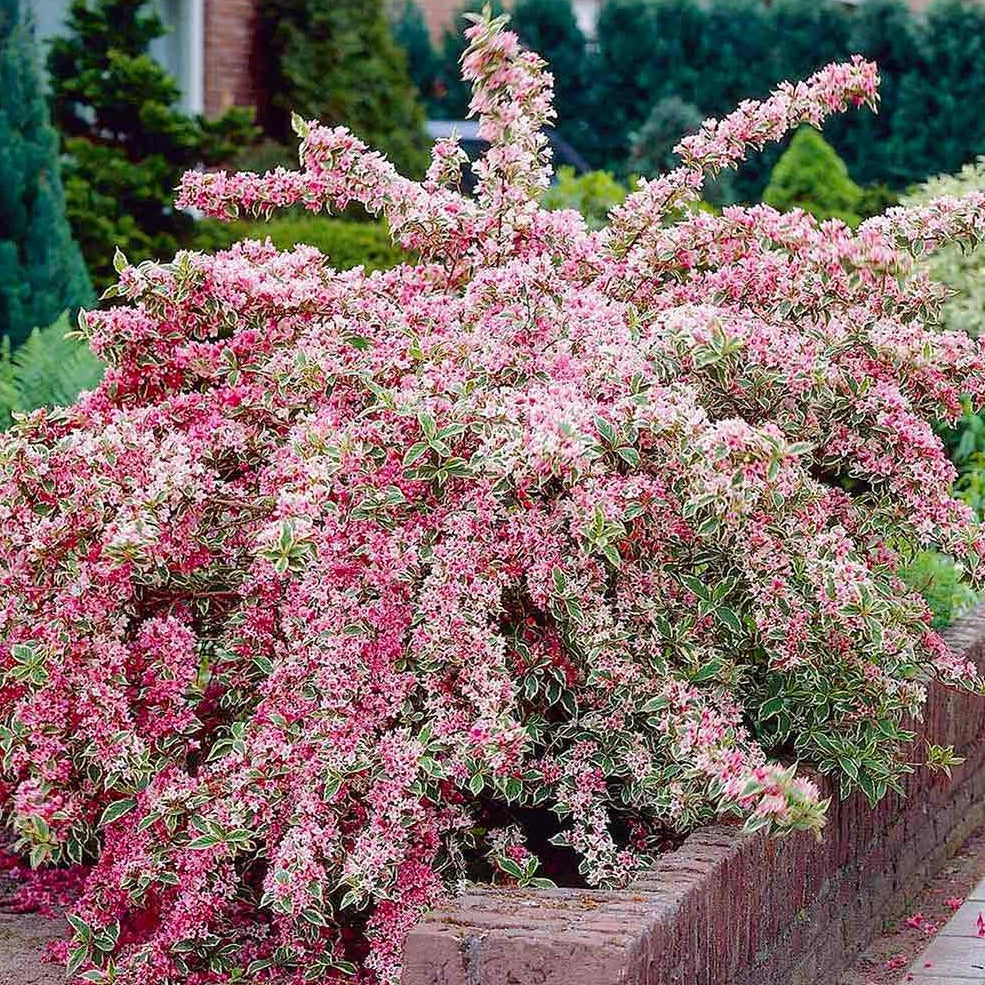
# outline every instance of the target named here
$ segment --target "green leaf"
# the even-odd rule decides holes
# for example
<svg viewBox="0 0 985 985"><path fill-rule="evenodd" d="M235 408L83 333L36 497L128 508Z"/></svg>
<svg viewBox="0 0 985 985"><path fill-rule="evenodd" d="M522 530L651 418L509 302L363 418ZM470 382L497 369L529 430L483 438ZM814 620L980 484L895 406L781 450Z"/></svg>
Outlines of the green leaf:
<svg viewBox="0 0 985 985"><path fill-rule="evenodd" d="M496 860L496 864L502 871L516 879L522 879L524 876L524 872L520 865L515 861L511 859L501 857Z"/></svg>
<svg viewBox="0 0 985 985"><path fill-rule="evenodd" d="M614 427L603 418L597 416L594 423L597 431L604 441L611 445L615 444L616 433Z"/></svg>
<svg viewBox="0 0 985 985"><path fill-rule="evenodd" d="M785 708L786 700L784 696L775 696L761 703L758 714L758 718L762 720L767 720L779 714Z"/></svg>
<svg viewBox="0 0 985 985"><path fill-rule="evenodd" d="M702 682L710 679L714 677L721 671L724 666L724 661L720 658L714 658L698 669L691 677L692 682Z"/></svg>
<svg viewBox="0 0 985 985"><path fill-rule="evenodd" d="M639 453L636 449L630 446L623 446L616 449L616 454L633 469L638 468L641 460Z"/></svg>
<svg viewBox="0 0 985 985"><path fill-rule="evenodd" d="M89 957L89 951L87 947L83 946L79 946L72 950L66 965L66 978L71 978L76 975L79 970Z"/></svg>
<svg viewBox="0 0 985 985"><path fill-rule="evenodd" d="M310 128L306 120L301 115L294 111L291 112L291 126L294 133L299 137L303 139L307 137Z"/></svg>
<svg viewBox="0 0 985 985"><path fill-rule="evenodd" d="M362 894L355 890L349 890L344 894L340 903L340 909L346 909L352 907L360 907L362 900Z"/></svg>
<svg viewBox="0 0 985 985"><path fill-rule="evenodd" d="M622 559L616 546L612 544L607 544L603 549L603 554L612 566L618 568L622 564Z"/></svg>
<svg viewBox="0 0 985 985"><path fill-rule="evenodd" d="M708 537L715 533L721 526L721 521L718 517L712 516L702 521L697 528L696 532L699 537Z"/></svg>
<svg viewBox="0 0 985 985"><path fill-rule="evenodd" d="M877 786L873 778L867 774L862 774L858 780L858 784L871 806L875 806L879 799L877 790Z"/></svg>
<svg viewBox="0 0 985 985"><path fill-rule="evenodd" d="M430 445L426 442L419 442L412 445L406 452L403 459L403 466L408 467L418 460L429 451Z"/></svg>
<svg viewBox="0 0 985 985"><path fill-rule="evenodd" d="M137 800L130 798L116 801L108 805L104 811L100 819L99 826L103 827L122 817L137 807Z"/></svg>
<svg viewBox="0 0 985 985"><path fill-rule="evenodd" d="M722 606L715 610L715 614L718 620L734 632L739 633L743 630L742 622L736 613L730 608Z"/></svg>
<svg viewBox="0 0 985 985"><path fill-rule="evenodd" d="M70 913L65 916L75 934L84 940L88 940L92 935L92 930L83 920L76 915Z"/></svg>
<svg viewBox="0 0 985 985"><path fill-rule="evenodd" d="M683 575L680 580L682 584L698 598L704 600L711 600L711 595L709 590L701 580L691 575Z"/></svg>
<svg viewBox="0 0 985 985"><path fill-rule="evenodd" d="M308 908L301 911L301 917L310 924L320 927L327 927L328 923L323 914L319 911L311 908Z"/></svg>

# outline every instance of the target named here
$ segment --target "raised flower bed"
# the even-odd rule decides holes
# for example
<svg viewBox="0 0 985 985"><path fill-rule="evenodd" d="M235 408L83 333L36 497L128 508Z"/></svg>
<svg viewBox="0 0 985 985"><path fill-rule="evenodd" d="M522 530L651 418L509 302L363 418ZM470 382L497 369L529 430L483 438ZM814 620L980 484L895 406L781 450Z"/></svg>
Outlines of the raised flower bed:
<svg viewBox="0 0 985 985"><path fill-rule="evenodd" d="M300 172L186 175L178 204L223 217L293 205L338 211L355 201L382 218L415 261L383 272L336 271L319 251L246 241L214 256L182 252L169 264L119 262L121 303L81 321L108 368L101 385L71 408L20 421L0 442L0 810L33 863L76 864L85 883L61 951L70 975L92 985L398 984L408 931L464 880L532 889L577 867L582 884L630 889L506 897L533 927L509 933L492 895L442 920L433 961L408 947L408 973L520 982L618 979L695 960L709 983L736 959L719 938L761 953L806 917L825 870L803 842L709 841L708 825L743 818L749 831L817 832L826 822L825 796L789 762L810 763L875 804L926 763L945 770L955 759L946 742L911 748L904 717L923 708L927 680L980 691L979 669L932 632L927 604L900 576L916 555L933 547L982 581L985 537L967 505L948 495L955 472L930 424L985 402L985 352L970 338L925 327L947 295L918 272L916 254L985 237L985 194L886 214L855 229L761 206L710 215L695 207L705 179L793 129L877 98L877 68L861 59L828 67L683 139L680 168L635 190L597 232L577 214L538 206L551 174L543 129L552 116L550 76L499 19L476 17L462 65L490 151L475 167L476 197L458 194L463 152L453 139L437 143L425 182L408 181L346 130L299 119ZM834 816L831 860L866 859L836 835L866 826Z"/></svg>
<svg viewBox="0 0 985 985"><path fill-rule="evenodd" d="M906 780L906 798L891 794L872 808L860 795L832 802L821 842L801 832L778 840L725 825L700 829L624 891L477 889L425 917L407 938L402 985L830 985L887 918L898 917L908 895L977 828L985 822L985 704L975 695L932 684L917 741L951 745L966 759L948 777L920 769ZM952 647L985 669L985 609L983 605L944 632Z"/></svg>

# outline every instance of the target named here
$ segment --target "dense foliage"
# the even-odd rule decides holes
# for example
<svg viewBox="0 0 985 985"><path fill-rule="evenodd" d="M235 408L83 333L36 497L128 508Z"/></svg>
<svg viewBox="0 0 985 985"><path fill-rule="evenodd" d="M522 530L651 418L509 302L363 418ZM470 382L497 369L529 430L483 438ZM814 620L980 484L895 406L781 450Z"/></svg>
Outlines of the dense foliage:
<svg viewBox="0 0 985 985"><path fill-rule="evenodd" d="M782 78L803 78L825 63L859 53L879 64L882 78L880 113L858 113L834 122L828 136L856 180L864 186L877 183L900 189L940 171L952 172L985 150L985 117L977 110L985 100L985 46L977 42L985 33L985 6L975 0L934 0L926 11L911 12L903 0L863 0L851 5L835 0L634 0L606 0L601 9L594 45L579 44L568 0L525 0L517 3L517 33L537 51L542 41L549 41L554 59L565 59L560 85L565 96L558 129L595 167L608 169L623 179L634 171L630 155L633 134L639 133L658 101L673 97L697 107L702 116L723 114L744 98L761 98ZM438 59L437 75L448 82L446 99L432 100L431 113L453 119L462 116L469 94L455 82L461 44L451 32L439 52L423 54L420 38L411 59ZM735 186L744 201L758 198L780 151L769 147L764 154L751 153L736 178ZM476 9L482 0L470 0L465 9Z"/></svg>
<svg viewBox="0 0 985 985"><path fill-rule="evenodd" d="M954 293L943 308L943 324L948 329L966 332L974 337L985 334L985 248L966 249L956 245L942 248L927 259L926 268L933 278L946 284ZM936 176L910 191L903 201L909 206L921 207L942 196L961 196L973 193L985 193L985 157L964 166L957 174Z"/></svg>
<svg viewBox="0 0 985 985"><path fill-rule="evenodd" d="M957 619L972 609L979 600L979 595L964 581L962 568L951 559L934 551L926 551L918 554L902 573L906 584L925 598L933 617L931 624L934 629L941 629L950 625Z"/></svg>
<svg viewBox="0 0 985 985"><path fill-rule="evenodd" d="M580 213L590 230L602 229L608 222L609 212L624 201L628 193L627 187L618 182L607 172L595 171L577 175L571 166L560 166L553 181L540 198L542 207L552 210L574 209Z"/></svg>
<svg viewBox="0 0 985 985"><path fill-rule="evenodd" d="M976 686L975 671L933 632L925 603L900 580L899 567L927 548L958 557L978 577L985 541L968 507L948 494L954 472L929 424L985 397L985 355L967 335L924 330L943 294L915 270L911 252L985 235L985 195L892 213L852 229L764 206L692 213L706 175L734 166L748 149L876 95L876 69L862 60L829 67L684 139L679 168L636 189L594 233L577 212L538 206L551 176L541 129L552 113L544 66L495 20L472 26L463 67L490 151L476 165L477 197L457 194L463 154L454 141L438 142L424 183L407 180L348 131L300 121L301 172L186 174L179 203L217 217L289 206L338 209L356 199L420 260L375 273L333 271L319 251L246 242L214 256L181 252L171 264L121 265L121 305L84 319L95 351L110 364L100 388L64 413L37 412L0 439L0 804L33 859L96 861L70 919L69 973L132 985L323 981L357 969L364 979L396 984L404 933L458 879L480 876L520 886L540 880L535 835L571 847L592 884L622 884L673 834L720 815L741 815L751 827L818 830L826 810L815 786L778 760L805 759L876 800L913 768L903 715L920 711L928 678ZM929 761L946 766L950 753L932 747Z"/></svg>
<svg viewBox="0 0 985 985"><path fill-rule="evenodd" d="M799 129L771 172L770 180L763 194L763 202L781 211L788 211L793 208L803 209L819 219L838 218L855 227L861 220L860 212L864 196L863 189L852 180L844 163L833 149L815 129L806 126Z"/></svg>
<svg viewBox="0 0 985 985"><path fill-rule="evenodd" d="M389 10L393 39L406 54L410 76L419 94L427 100L434 95L439 72L439 63L422 9L416 0L390 0Z"/></svg>
<svg viewBox="0 0 985 985"><path fill-rule="evenodd" d="M539 53L549 64L555 79L555 126L574 147L590 146L593 140L590 123L591 107L588 101L592 79L586 74L591 70L586 57L586 40L577 23L571 3L559 3L554 0L515 0L510 9L512 27L520 36L527 47Z"/></svg>
<svg viewBox="0 0 985 985"><path fill-rule="evenodd" d="M392 267L408 259L408 255L394 244L384 225L377 222L360 222L301 213L261 222L239 221L220 224L203 222L196 237L195 248L201 250L225 249L242 239L270 240L278 250L289 250L298 245L307 244L321 251L335 270L346 270L360 265L371 271Z"/></svg>
<svg viewBox="0 0 985 985"><path fill-rule="evenodd" d="M295 112L328 125L344 124L362 139L383 150L397 167L411 173L423 173L427 160L423 110L409 76L405 52L394 42L383 0L261 0L259 35L265 40L262 48L267 62L264 87L272 96L261 117L266 132L277 140L291 139L291 114Z"/></svg>
<svg viewBox="0 0 985 985"><path fill-rule="evenodd" d="M20 0L0 0L0 336L14 346L21 343L35 325L51 323L63 310L90 302L92 291L82 258L67 221L58 155L58 136L51 126L43 94L36 47L29 28L20 11Z"/></svg>
<svg viewBox="0 0 985 985"><path fill-rule="evenodd" d="M675 96L666 96L657 102L640 130L632 134L629 168L633 175L652 178L675 168L681 163L675 149L682 138L699 130L704 118L695 106ZM715 206L734 204L737 199L734 187L734 173L729 169L706 181L703 193L706 202Z"/></svg>
<svg viewBox="0 0 985 985"><path fill-rule="evenodd" d="M177 84L148 53L149 44L166 31L153 5L144 0L73 0L66 21L67 35L53 39L48 61L54 119L63 134L68 160L65 185L69 219L95 283L102 288L113 279L113 255L119 247L130 257L167 259L189 242L195 220L173 207L173 190L186 168L223 161L254 136L249 110L233 109L215 121L185 114L176 107L180 94Z"/></svg>
<svg viewBox="0 0 985 985"><path fill-rule="evenodd" d="M941 309L941 324L945 329L964 332L976 339L985 333L985 249L980 245L971 249L949 244L923 259L924 269L936 280L946 285L953 292ZM980 518L985 517L985 419L968 406L954 428L945 430L944 437L959 474L955 486L955 494L968 503ZM985 193L985 158L967 165L954 175L940 175L911 190L904 200L907 206L915 208L927 207L940 196L959 196Z"/></svg>
<svg viewBox="0 0 985 985"><path fill-rule="evenodd" d="M14 414L24 414L42 407L62 407L70 405L82 391L94 388L102 376L103 366L86 344L70 331L69 317L63 315L53 325L34 330L14 352L6 341L0 342L0 431L11 426Z"/></svg>

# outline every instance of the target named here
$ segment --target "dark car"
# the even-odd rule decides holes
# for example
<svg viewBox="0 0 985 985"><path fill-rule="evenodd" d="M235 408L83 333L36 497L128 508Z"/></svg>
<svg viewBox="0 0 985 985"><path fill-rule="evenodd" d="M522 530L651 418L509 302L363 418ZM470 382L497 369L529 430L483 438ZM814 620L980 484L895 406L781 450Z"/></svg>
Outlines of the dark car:
<svg viewBox="0 0 985 985"><path fill-rule="evenodd" d="M459 136L461 145L471 161L477 160L489 147L489 143L479 136L479 123L475 120L428 120L426 125L427 133L432 140L447 138L455 134ZM591 169L583 157L552 128L544 129L553 153L553 166L567 165L573 168L576 174L583 174ZM462 186L465 191L470 192L474 189L475 179L467 170L463 176Z"/></svg>

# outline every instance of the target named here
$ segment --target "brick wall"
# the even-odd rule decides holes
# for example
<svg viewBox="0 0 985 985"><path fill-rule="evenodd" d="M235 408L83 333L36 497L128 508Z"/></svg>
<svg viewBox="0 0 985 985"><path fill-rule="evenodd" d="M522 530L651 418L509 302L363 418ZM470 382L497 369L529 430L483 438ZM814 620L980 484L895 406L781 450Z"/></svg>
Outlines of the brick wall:
<svg viewBox="0 0 985 985"><path fill-rule="evenodd" d="M461 0L415 0L423 10L428 26L433 38L437 39L441 37L447 28L451 27L456 15L463 5Z"/></svg>
<svg viewBox="0 0 985 985"><path fill-rule="evenodd" d="M931 686L923 724L916 728L930 741L953 746L967 758L949 781L922 769L908 778L906 799L891 795L871 810L860 796L832 805L822 843L803 835L772 840L725 826L700 829L625 892L558 890L531 892L478 889L443 910L430 914L406 939L403 985L810 985L829 985L888 918L896 918L925 880L985 819L985 699L949 691ZM985 606L948 631L952 645L985 667Z"/></svg>
<svg viewBox="0 0 985 985"><path fill-rule="evenodd" d="M205 0L205 18L204 99L206 115L215 117L234 105L255 105L260 95L257 84L257 36L256 21L259 0Z"/></svg>

